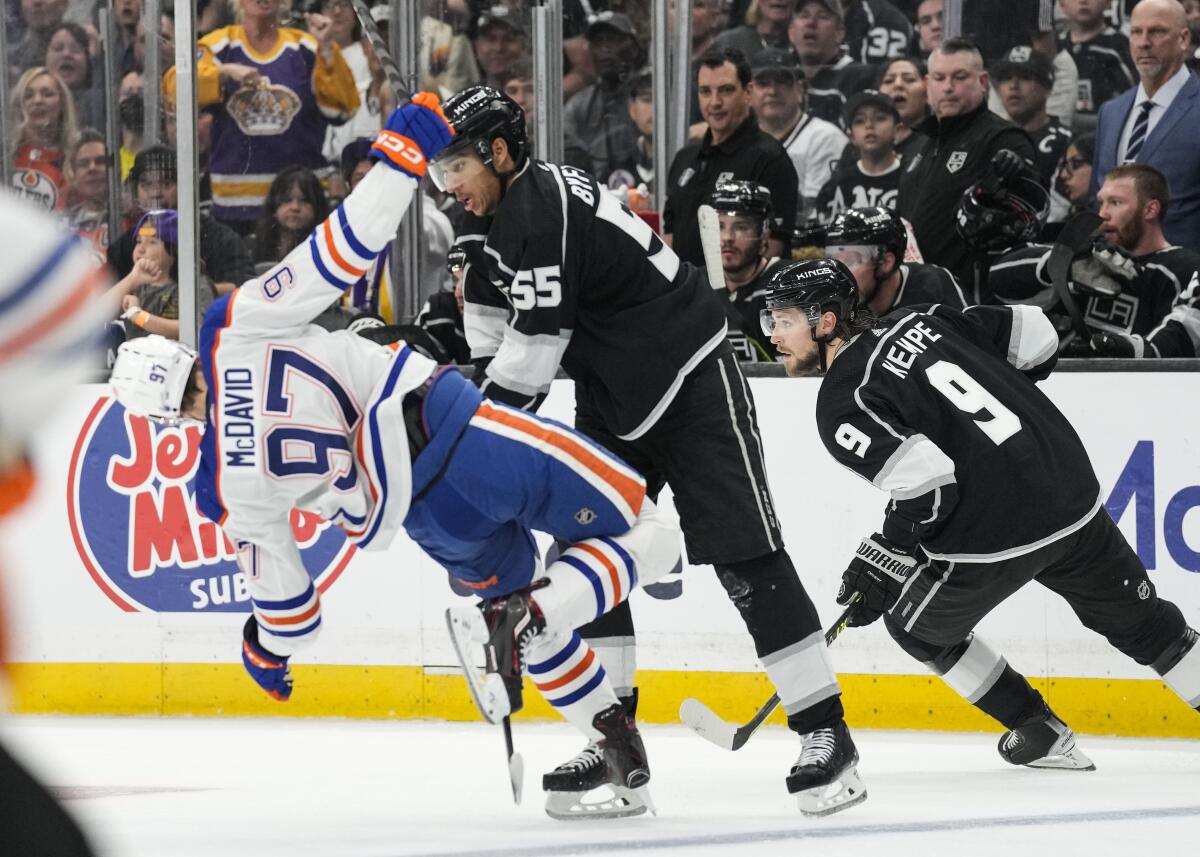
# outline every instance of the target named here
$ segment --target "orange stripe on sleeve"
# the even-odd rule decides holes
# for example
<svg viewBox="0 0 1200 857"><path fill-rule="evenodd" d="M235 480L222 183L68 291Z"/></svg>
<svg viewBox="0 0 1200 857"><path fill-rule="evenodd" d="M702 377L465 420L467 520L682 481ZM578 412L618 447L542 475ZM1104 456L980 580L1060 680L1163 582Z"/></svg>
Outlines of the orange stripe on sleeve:
<svg viewBox="0 0 1200 857"><path fill-rule="evenodd" d="M324 229L325 245L329 252L330 256L337 265L349 274L357 278L363 276L367 269L365 268L356 268L343 258L336 246L330 221L333 218L327 218L323 225Z"/></svg>
<svg viewBox="0 0 1200 857"><path fill-rule="evenodd" d="M622 589L618 570L604 553L592 545L583 542L572 545L596 558L607 570L613 585L614 599L614 604L620 603L622 599Z"/></svg>
<svg viewBox="0 0 1200 857"><path fill-rule="evenodd" d="M574 668L564 675L552 681L545 683L535 683L539 690L544 692L557 689L569 683L585 672L591 665L595 658L595 650L589 649L586 655Z"/></svg>
<svg viewBox="0 0 1200 857"><path fill-rule="evenodd" d="M496 407L485 401L476 412L479 416L520 431L567 453L589 471L612 487L628 505L635 515L639 514L645 494L645 484L639 479L635 479L613 468L602 458L582 443L550 429L536 421Z"/></svg>
<svg viewBox="0 0 1200 857"><path fill-rule="evenodd" d="M267 624L285 626L299 624L309 619L319 611L320 607L319 597L311 608L303 613L295 616L277 618L263 615L259 612L256 617Z"/></svg>

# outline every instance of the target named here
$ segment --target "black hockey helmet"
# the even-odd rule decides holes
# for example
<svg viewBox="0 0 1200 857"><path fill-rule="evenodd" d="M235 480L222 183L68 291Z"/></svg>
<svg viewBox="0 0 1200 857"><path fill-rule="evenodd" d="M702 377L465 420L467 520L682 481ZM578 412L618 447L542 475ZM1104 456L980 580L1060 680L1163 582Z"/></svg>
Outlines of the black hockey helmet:
<svg viewBox="0 0 1200 857"><path fill-rule="evenodd" d="M857 282L848 268L842 262L829 258L785 263L777 267L768 279L764 310L759 314L762 331L769 337L774 333L776 321L772 311L793 308L802 310L816 342L826 342L835 338L848 339L863 327L863 322L874 320L859 304ZM834 330L825 337L818 337L815 332L824 312L834 312L838 320ZM825 370L823 349L820 370Z"/></svg>
<svg viewBox="0 0 1200 857"><path fill-rule="evenodd" d="M982 190L979 183L964 192L956 212L956 229L959 236L969 245L979 250L1002 251L1037 238L1049 210L1049 195L1045 188L1035 180L1023 176L1019 176L1008 180L1006 185L995 191Z"/></svg>
<svg viewBox="0 0 1200 857"><path fill-rule="evenodd" d="M444 190L444 182L438 164L469 149L477 153L486 166L492 167L492 142L498 138L505 140L513 161L519 166L527 155L528 145L524 111L512 98L494 87L483 85L474 85L464 89L449 98L442 106L446 118L455 133L454 142L438 154L431 165L430 174L438 188Z"/></svg>
<svg viewBox="0 0 1200 857"><path fill-rule="evenodd" d="M903 260L908 242L907 230L898 215L885 207L869 206L846 209L838 213L826 228L825 246L875 246L886 252L893 253L898 263Z"/></svg>
<svg viewBox="0 0 1200 857"><path fill-rule="evenodd" d="M756 182L741 180L717 181L707 203L719 213L734 215L748 215L758 220L760 224L768 222L772 215L772 208L770 190Z"/></svg>

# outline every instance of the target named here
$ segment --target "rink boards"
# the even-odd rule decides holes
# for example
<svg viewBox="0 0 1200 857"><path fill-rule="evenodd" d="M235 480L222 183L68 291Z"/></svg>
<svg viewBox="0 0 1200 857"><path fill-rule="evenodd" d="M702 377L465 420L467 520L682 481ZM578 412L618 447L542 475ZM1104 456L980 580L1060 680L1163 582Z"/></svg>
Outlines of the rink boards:
<svg viewBox="0 0 1200 857"><path fill-rule="evenodd" d="M240 664L240 634L249 606L245 583L220 532L195 512L190 489L199 435L133 422L95 386L67 391L61 414L41 435L36 453L40 481L33 501L7 523L3 535L13 706L23 712L314 715L478 719L453 662L442 618L444 607L463 602L451 593L443 573L402 535L386 552L354 552L337 529L306 517L293 520L306 566L324 593L322 637L294 660L295 694L287 705L268 700L244 674ZM1200 510L1200 454L1200 375L1185 373L1058 374L1042 386L1075 423L1093 459L1107 506L1147 564L1160 594L1178 603L1193 626L1200 626ZM1146 668L1133 664L1080 625L1066 605L1033 586L997 609L979 628L1079 731L1147 736L1200 736L1200 721ZM790 553L825 621L831 621L839 576L862 535L878 528L885 495L833 464L815 437L813 411L817 381L756 377L752 380L772 488ZM740 620L708 567L688 567L682 597L664 602L636 592L633 607L639 631L640 716L651 721L674 722L681 699L696 695L729 718L745 719L771 692ZM878 624L844 633L832 650L851 724L889 728L988 729L991 724L896 648ZM558 381L543 413L571 422L571 384ZM551 716L530 689L525 716Z"/></svg>

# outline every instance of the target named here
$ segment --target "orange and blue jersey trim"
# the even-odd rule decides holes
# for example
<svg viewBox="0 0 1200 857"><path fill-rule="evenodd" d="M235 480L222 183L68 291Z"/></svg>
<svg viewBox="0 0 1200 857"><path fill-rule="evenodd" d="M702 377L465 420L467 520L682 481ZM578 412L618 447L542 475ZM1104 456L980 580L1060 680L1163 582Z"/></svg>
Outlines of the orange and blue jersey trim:
<svg viewBox="0 0 1200 857"><path fill-rule="evenodd" d="M381 404L389 399L394 392L399 375L412 352L408 347L399 347L380 394L372 405L364 422L371 439L371 463L374 467L368 467L363 444L362 426L356 444L358 461L367 477L367 481L374 503L365 533L357 542L360 547L366 548L377 534L383 519L388 501L388 479L379 424L379 411ZM347 531L352 539L358 534Z"/></svg>
<svg viewBox="0 0 1200 857"><path fill-rule="evenodd" d="M219 525L223 525L229 516L221 491L221 461L217 443L220 427L219 408L209 407L207 416L208 424L201 440L201 457L196 479L196 505L204 515ZM241 290L236 290L228 295L217 299L209 308L200 331L200 359L207 387L210 403L219 401L220 387L218 383L217 356L222 332L233 324L234 303Z"/></svg>
<svg viewBox="0 0 1200 857"><path fill-rule="evenodd" d="M542 662L528 664L528 672L538 689L552 706L560 708L574 704L593 692L606 678L606 673L592 649L583 642L578 633L573 633L569 641L559 652ZM555 693L567 691L559 697Z"/></svg>
<svg viewBox="0 0 1200 857"><path fill-rule="evenodd" d="M489 428L488 423L501 428L502 433L540 449L565 464L594 487L598 489L619 509L623 505L622 513L628 523L632 524L639 514L646 492L644 479L625 464L570 430L530 416L514 409L500 406L485 400L478 408L472 423L482 428Z"/></svg>
<svg viewBox="0 0 1200 857"><path fill-rule="evenodd" d="M300 637L314 632L321 625L320 608L320 595L310 581L305 590L299 595L289 599L273 600L253 599L254 614L260 626L266 633L281 637Z"/></svg>
<svg viewBox="0 0 1200 857"><path fill-rule="evenodd" d="M309 246L312 259L318 272L326 283L339 291L343 291L363 277L380 251L369 248L356 236L340 205L309 237Z"/></svg>

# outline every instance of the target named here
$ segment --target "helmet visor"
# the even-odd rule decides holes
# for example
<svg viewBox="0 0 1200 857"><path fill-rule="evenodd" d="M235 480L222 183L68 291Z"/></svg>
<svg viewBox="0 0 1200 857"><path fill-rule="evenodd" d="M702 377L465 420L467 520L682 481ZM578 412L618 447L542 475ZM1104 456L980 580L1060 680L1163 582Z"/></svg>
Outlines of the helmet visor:
<svg viewBox="0 0 1200 857"><path fill-rule="evenodd" d="M488 168L467 140L440 153L429 165L428 174L439 191L452 193L466 182L473 180L477 176Z"/></svg>
<svg viewBox="0 0 1200 857"><path fill-rule="evenodd" d="M820 308L816 305L787 307L761 310L759 318L762 332L769 337L773 336L777 333L784 336L797 327L801 325L812 327L820 320Z"/></svg>

